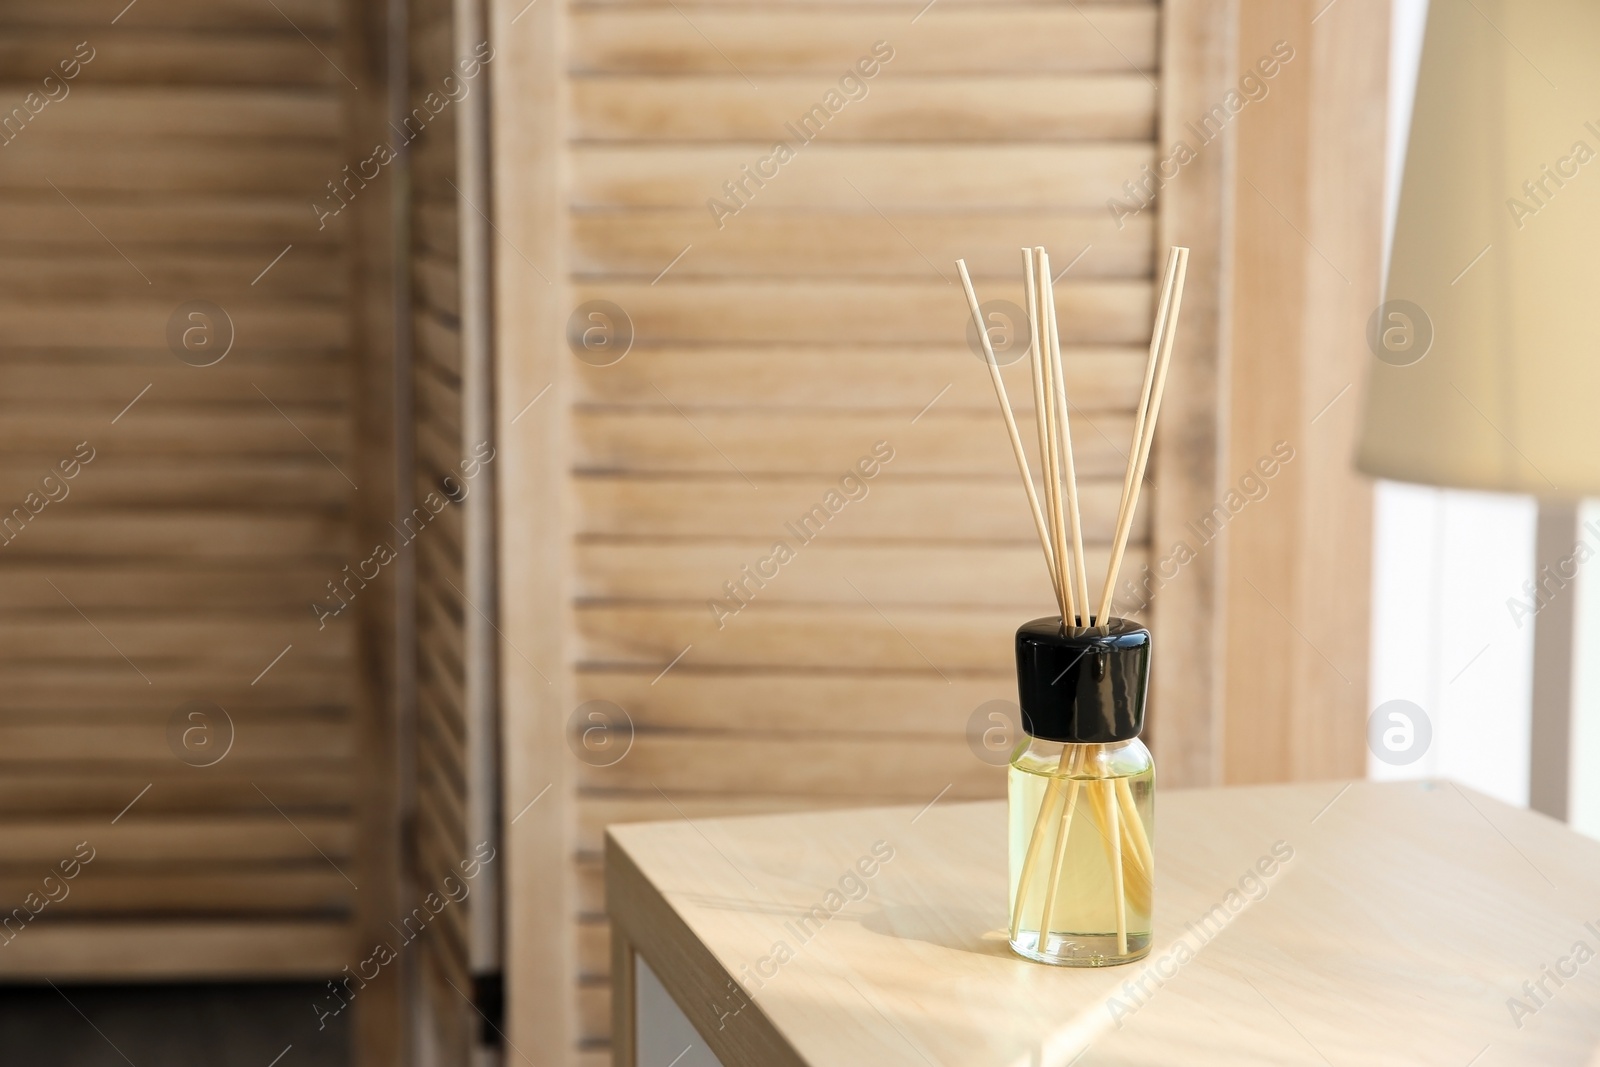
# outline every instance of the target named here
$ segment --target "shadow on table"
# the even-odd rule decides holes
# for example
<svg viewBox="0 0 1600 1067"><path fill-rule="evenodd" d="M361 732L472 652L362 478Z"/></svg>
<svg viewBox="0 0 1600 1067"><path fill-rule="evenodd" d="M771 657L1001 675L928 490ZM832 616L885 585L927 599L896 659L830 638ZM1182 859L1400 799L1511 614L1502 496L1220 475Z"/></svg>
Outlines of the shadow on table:
<svg viewBox="0 0 1600 1067"><path fill-rule="evenodd" d="M937 909L925 906L896 904L881 908L860 918L860 926L875 933L904 940L912 940L975 954L1013 958L1008 945L1004 912L989 908Z"/></svg>

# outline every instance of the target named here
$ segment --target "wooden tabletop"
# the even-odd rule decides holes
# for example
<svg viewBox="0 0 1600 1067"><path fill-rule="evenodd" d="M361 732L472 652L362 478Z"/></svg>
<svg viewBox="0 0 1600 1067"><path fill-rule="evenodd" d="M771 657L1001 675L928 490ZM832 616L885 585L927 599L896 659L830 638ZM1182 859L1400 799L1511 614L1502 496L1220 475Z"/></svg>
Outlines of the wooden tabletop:
<svg viewBox="0 0 1600 1067"><path fill-rule="evenodd" d="M1006 945L1004 804L995 802L614 826L608 836L607 891L617 941L641 953L724 1065L1047 1067L1078 1064L1289 1065L1600 1065L1600 845L1549 819L1445 782L1294 785L1158 794L1156 936L1151 955L1132 965L1099 970L1055 968L1022 961Z"/></svg>

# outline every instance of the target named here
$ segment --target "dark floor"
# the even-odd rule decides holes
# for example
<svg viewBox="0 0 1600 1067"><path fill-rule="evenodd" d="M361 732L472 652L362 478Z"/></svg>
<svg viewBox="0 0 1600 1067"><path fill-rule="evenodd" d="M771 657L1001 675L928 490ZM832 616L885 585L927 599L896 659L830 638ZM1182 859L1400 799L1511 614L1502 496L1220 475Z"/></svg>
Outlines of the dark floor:
<svg viewBox="0 0 1600 1067"><path fill-rule="evenodd" d="M327 993L321 985L299 983L111 986L58 985L58 990L47 986L0 986L0 1063L33 1067L241 1067L348 1067L349 1055L348 1014L329 1021L321 1032L312 1005Z"/></svg>

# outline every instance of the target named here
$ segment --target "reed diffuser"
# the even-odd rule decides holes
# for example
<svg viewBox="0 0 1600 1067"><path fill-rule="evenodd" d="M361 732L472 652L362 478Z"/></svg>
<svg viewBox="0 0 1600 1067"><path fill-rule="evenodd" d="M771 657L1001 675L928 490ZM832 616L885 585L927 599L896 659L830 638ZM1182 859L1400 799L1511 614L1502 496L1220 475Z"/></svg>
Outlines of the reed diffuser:
<svg viewBox="0 0 1600 1067"><path fill-rule="evenodd" d="M1150 836L1154 814L1153 760L1138 736L1143 729L1152 639L1148 629L1110 615L1115 585L1136 511L1171 358L1189 251L1175 246L1169 256L1136 415L1109 564L1097 605L1091 605L1051 270L1044 248L1022 250L1031 337L1030 362L1042 494L1036 490L1023 443L964 260L956 263L1027 496L1060 615L1026 622L1016 633L1019 700L1026 740L1014 753L1009 771L1010 945L1019 955L1043 963L1082 966L1108 966L1142 958L1150 947L1154 867Z"/></svg>

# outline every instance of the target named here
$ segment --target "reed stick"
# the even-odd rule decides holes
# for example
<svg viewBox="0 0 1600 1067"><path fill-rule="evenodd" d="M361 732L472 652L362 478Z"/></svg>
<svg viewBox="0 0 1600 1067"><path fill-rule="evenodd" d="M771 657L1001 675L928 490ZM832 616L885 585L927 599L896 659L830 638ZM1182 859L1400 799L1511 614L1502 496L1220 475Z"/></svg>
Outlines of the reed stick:
<svg viewBox="0 0 1600 1067"><path fill-rule="evenodd" d="M1065 541L1061 531L1061 490L1058 456L1053 444L1056 439L1056 427L1050 402L1051 388L1047 341L1048 317L1043 306L1044 288L1040 277L1039 248L1023 249L1025 278L1028 294L1032 341L1030 351L1035 403L1035 416L1042 476L1044 480L1046 517L1050 528L1052 549L1056 563L1056 595L1064 621L1076 614Z"/></svg>
<svg viewBox="0 0 1600 1067"><path fill-rule="evenodd" d="M1101 787L1105 795L1102 801L1106 810L1105 824L1112 853L1113 890L1116 916L1117 938L1117 952L1119 956L1127 954L1127 916L1122 844L1120 827L1119 808L1110 782L1102 781L1095 784Z"/></svg>
<svg viewBox="0 0 1600 1067"><path fill-rule="evenodd" d="M1170 252L1162 287L1161 294L1135 416L1132 439L1125 461L1124 479L1113 536L1113 543L1117 539L1115 531L1122 530L1140 441L1143 437L1161 344L1164 334L1175 274L1172 263L1177 253L1175 248ZM1107 589L1114 588L1114 568L1108 568ZM1103 589L1101 604L1107 603L1107 594ZM1109 607L1101 607L1101 615L1108 611ZM1128 520L1131 527L1131 516Z"/></svg>
<svg viewBox="0 0 1600 1067"><path fill-rule="evenodd" d="M1045 521L1028 467L1024 448L987 331L982 319L981 308L964 260L958 260L957 264L973 321L978 333L989 372L1006 425L1051 577L1053 587L1058 586L1057 567Z"/></svg>
<svg viewBox="0 0 1600 1067"><path fill-rule="evenodd" d="M1124 813L1128 826L1129 835L1133 843L1135 853L1141 866L1147 871L1153 871L1153 851L1148 838L1146 830L1138 813L1129 782L1126 778L1117 778L1115 782L1118 802Z"/></svg>
<svg viewBox="0 0 1600 1067"><path fill-rule="evenodd" d="M1087 617L1090 605L1080 509L1070 428L1069 407L1066 396L1061 354L1060 338L1048 255L1042 247L1039 252L1043 269L1050 357L1054 387L1051 398L1056 414L1071 533L1073 569L1067 580L1074 583L1075 595L1071 598ZM1094 626L1093 616L1077 619L1075 608L1073 625Z"/></svg>
<svg viewBox="0 0 1600 1067"><path fill-rule="evenodd" d="M1105 848L1108 867L1112 875L1114 895L1113 908L1117 923L1119 954L1125 953L1126 917L1126 879L1124 875L1122 837L1126 832L1125 819L1119 817L1113 783L1101 774L1085 785L1096 827ZM1097 767L1101 767L1105 752L1105 745L1084 746L1093 750L1091 756Z"/></svg>
<svg viewBox="0 0 1600 1067"><path fill-rule="evenodd" d="M1050 926L1050 921L1064 863L1065 850L1080 790L1080 783L1075 776L1083 772L1084 748L1075 745L1076 752L1071 767L1066 767L1068 748L1064 747L1058 770L1058 775L1053 780L1059 781L1063 767L1071 777L1067 786L1067 800L1057 831L1052 861L1051 874L1048 881L1040 918L1038 951L1044 952Z"/></svg>
<svg viewBox="0 0 1600 1067"><path fill-rule="evenodd" d="M1122 809L1120 821L1122 831L1126 898L1130 908L1137 908L1144 914L1149 915L1152 910L1153 882L1151 870L1143 865L1130 830L1128 812Z"/></svg>
<svg viewBox="0 0 1600 1067"><path fill-rule="evenodd" d="M1099 608L1102 617L1108 617L1117 578L1138 503L1170 362L1182 299L1189 249L1175 246L1170 255L1162 305L1152 340L1151 363L1146 366L1151 388L1144 412L1136 420L1135 435L1124 483L1124 492L1112 545L1112 552Z"/></svg>
<svg viewBox="0 0 1600 1067"><path fill-rule="evenodd" d="M1053 776L1047 784L1045 795L1042 799L1020 873L1012 915L1009 934L1011 940L1015 940L1021 925L1029 888L1044 838L1041 827L1047 819L1062 791L1060 778ZM1045 936L1041 917L1041 939Z"/></svg>

